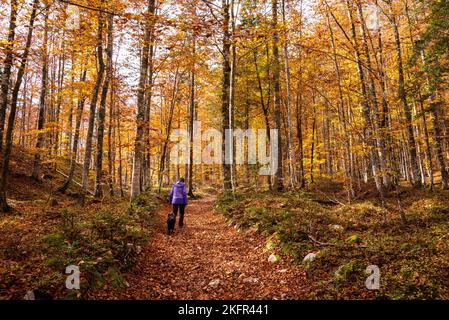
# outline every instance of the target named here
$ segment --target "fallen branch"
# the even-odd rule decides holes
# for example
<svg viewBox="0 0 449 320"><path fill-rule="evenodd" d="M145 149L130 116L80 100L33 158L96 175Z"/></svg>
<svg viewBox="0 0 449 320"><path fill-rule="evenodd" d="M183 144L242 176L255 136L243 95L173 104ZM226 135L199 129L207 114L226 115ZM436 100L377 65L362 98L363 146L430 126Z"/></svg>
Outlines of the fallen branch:
<svg viewBox="0 0 449 320"><path fill-rule="evenodd" d="M325 242L321 242L319 241L309 234L308 235L309 239L316 244L324 246L338 246L337 244L333 243Z"/></svg>
<svg viewBox="0 0 449 320"><path fill-rule="evenodd" d="M335 198L331 198L325 193L319 190L316 190L327 198L327 202L326 200L321 200L319 199L314 201L316 202L324 204L336 204L344 206L346 206L347 205L343 203Z"/></svg>
<svg viewBox="0 0 449 320"><path fill-rule="evenodd" d="M61 171L57 169L56 168L56 172L63 176L63 177L68 178L68 175L67 175ZM82 188L82 184L72 179L71 182L75 183L75 184L81 188ZM91 190L86 190L89 194L94 195L95 195L94 192L90 191Z"/></svg>

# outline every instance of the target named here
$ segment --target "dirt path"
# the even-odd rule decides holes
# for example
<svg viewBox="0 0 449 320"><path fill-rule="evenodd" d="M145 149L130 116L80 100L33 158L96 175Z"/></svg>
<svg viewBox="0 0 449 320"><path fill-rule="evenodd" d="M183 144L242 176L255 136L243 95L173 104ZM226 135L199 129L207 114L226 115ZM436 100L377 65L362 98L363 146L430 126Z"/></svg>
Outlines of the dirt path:
<svg viewBox="0 0 449 320"><path fill-rule="evenodd" d="M265 239L255 232L241 232L229 226L223 216L214 212L214 198L212 197L190 202L186 210L185 228L181 230L176 226L175 234L171 236L166 235L166 218L170 209L168 205L159 210L157 214L160 219L159 227L147 247L143 249L141 257L134 271L127 276L129 287L120 298L125 299L286 299L297 299L304 298L305 273L303 269L286 261L282 261L275 264L268 262L269 252L264 251ZM209 282L219 279L219 285L214 288Z"/></svg>

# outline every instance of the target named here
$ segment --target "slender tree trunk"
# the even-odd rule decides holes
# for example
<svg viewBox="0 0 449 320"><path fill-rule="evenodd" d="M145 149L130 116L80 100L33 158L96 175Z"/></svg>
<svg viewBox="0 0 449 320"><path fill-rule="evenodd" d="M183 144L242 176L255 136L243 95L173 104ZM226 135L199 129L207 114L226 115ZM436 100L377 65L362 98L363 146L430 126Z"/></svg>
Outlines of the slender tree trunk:
<svg viewBox="0 0 449 320"><path fill-rule="evenodd" d="M60 140L61 130L62 128L60 124L60 117L62 101L62 95L58 94L56 104L55 117L53 127L55 141L53 147L55 156L58 156L62 148L59 146ZM62 53L59 57L58 68L57 91L59 93L61 93L64 83L65 67L66 63L65 42L65 30L62 34L61 43L61 49ZM55 161L55 166L57 164Z"/></svg>
<svg viewBox="0 0 449 320"><path fill-rule="evenodd" d="M20 134L19 138L20 144L24 149L25 147L25 135L26 131L25 127L26 119L27 99L28 82L28 78L26 75L24 78L24 87L22 91L22 103L20 130Z"/></svg>
<svg viewBox="0 0 449 320"><path fill-rule="evenodd" d="M301 79L299 79L298 82L296 108L296 131L298 143L298 153L299 175L299 187L303 189L306 183L305 177L304 166L304 156L303 139L302 116L303 111L302 108L302 98L301 89L302 91Z"/></svg>
<svg viewBox="0 0 449 320"><path fill-rule="evenodd" d="M10 9L10 16L8 32L8 36L7 43L5 47L5 57L3 65L3 70L0 76L1 85L0 90L0 151L3 147L3 133L5 125L5 120L8 103L8 98L12 66L13 62L15 33L17 25L18 0L11 0Z"/></svg>
<svg viewBox="0 0 449 320"><path fill-rule="evenodd" d="M109 86L112 76L113 60L113 19L114 19L112 14L108 14L107 23L107 37L106 60L106 75L105 80L103 84L101 95L100 104L98 112L97 142L96 151L96 157L95 184L95 189L94 193L96 198L102 197L103 161L104 128L105 124L106 106Z"/></svg>
<svg viewBox="0 0 449 320"><path fill-rule="evenodd" d="M58 190L63 193L66 191L73 179L76 167L76 161L78 150L79 141L82 118L86 97L80 90L78 96L77 109L76 109L75 129L74 133L71 153L70 160L70 165L69 172L66 179L64 183ZM81 82L85 83L87 74L87 70L83 70L81 74L80 79Z"/></svg>
<svg viewBox="0 0 449 320"><path fill-rule="evenodd" d="M8 123L6 134L5 144L0 181L0 208L1 212L5 212L9 210L9 208L6 197L7 197L7 182L10 156L12 148L14 126L19 93L22 81L27 65L28 58L33 35L34 24L39 4L39 0L34 0L29 22L28 33L24 51L22 55L21 60L12 94L11 106Z"/></svg>
<svg viewBox="0 0 449 320"><path fill-rule="evenodd" d="M439 168L441 173L441 177L442 189L448 189L449 175L445 165L444 154L441 141L443 134L441 129L438 110L431 110L431 116L433 127L433 133L435 140L435 148L436 156Z"/></svg>
<svg viewBox="0 0 449 320"><path fill-rule="evenodd" d="M162 148L160 161L159 174L159 179L158 190L160 194L163 182L163 177L165 169L167 169L167 177L169 180L170 174L169 157L167 157L167 153L168 145L170 138L171 131L174 112L174 108L177 100L179 87L179 64L176 69L175 74L173 85L172 95L169 107L169 113L167 123L165 139Z"/></svg>
<svg viewBox="0 0 449 320"><path fill-rule="evenodd" d="M429 189L433 191L434 185L434 177L432 165L432 158L430 142L428 129L427 124L426 115L424 109L422 98L420 96L420 112L422 116L422 123L426 148L426 153L425 151L426 157L428 174L430 179Z"/></svg>
<svg viewBox="0 0 449 320"><path fill-rule="evenodd" d="M265 101L263 89L262 82L259 70L259 68L257 60L257 53L256 49L254 49L253 54L253 60L254 62L257 79L258 88L259 92L260 103L264 117L265 123L265 128L267 135L268 143L272 142L271 141L270 121L269 117L270 93L268 93L268 100L266 105ZM271 177L267 175L267 180L269 187L270 190L271 188ZM269 78L269 68L267 74L267 76L268 80ZM257 178L256 181L257 183Z"/></svg>
<svg viewBox="0 0 449 320"><path fill-rule="evenodd" d="M337 83L339 96L339 105L338 103L339 118L340 122L343 129L344 144L343 161L345 175L348 182L347 191L348 189L348 198L350 199L355 196L353 184L353 177L352 168L350 160L351 152L349 135L348 134L345 111L345 105L343 92L342 85L342 79L341 74L340 65L337 58L337 54L335 41L334 34L330 21L328 7L325 7L327 24L330 35L330 37L333 55L333 61L336 75L337 79Z"/></svg>
<svg viewBox="0 0 449 320"><path fill-rule="evenodd" d="M246 97L245 101L244 122L244 126L246 133L249 129L249 125L250 121L249 122L250 112L251 103L250 100L250 87L247 79L246 84ZM249 140L245 145L244 151L246 156L245 161L245 181L247 185L249 184L250 180L250 172L249 153L248 155L249 147Z"/></svg>
<svg viewBox="0 0 449 320"><path fill-rule="evenodd" d="M145 99L145 117L144 121L146 125L145 127L146 151L144 155L143 173L144 187L145 190L150 189L152 184L150 172L151 168L151 138L150 134L151 128L150 129L151 119L151 113L153 90L154 62L155 45L154 26L154 19L151 29L150 43L149 54L149 66L148 81Z"/></svg>
<svg viewBox="0 0 449 320"><path fill-rule="evenodd" d="M312 131L312 140L311 145L310 164L310 182L313 183L314 183L314 166L315 150L315 146L316 126L316 108L315 101L313 101L313 112Z"/></svg>
<svg viewBox="0 0 449 320"><path fill-rule="evenodd" d="M429 111L431 118L433 130L433 136L435 145L435 149L436 157L439 169L441 173L441 180L443 189L447 189L449 185L449 174L446 168L444 158L443 138L443 134L440 123L438 111L438 103L434 100L436 100L437 92L435 92L428 76L426 76L426 83L429 88L430 92L430 98L431 106L429 107ZM429 163L429 167L432 168L432 160L428 143L429 137L428 139L427 127L425 123L425 114L421 103L421 109L423 116L425 135L427 146ZM426 65L424 50L421 50L420 54L422 63ZM433 186L433 175L431 170L431 186Z"/></svg>
<svg viewBox="0 0 449 320"><path fill-rule="evenodd" d="M379 176L378 167L378 160L373 132L373 125L371 119L371 112L368 94L365 81L365 74L361 58L353 14L352 10L353 10L352 6L348 0L346 1L348 16L351 24L352 42L356 57L357 68L360 85L362 96L362 112L365 123L364 136L366 142L369 149L368 151L370 160L370 164L377 189L382 197L383 193L383 186Z"/></svg>
<svg viewBox="0 0 449 320"><path fill-rule="evenodd" d="M222 129L222 151L224 163L222 164L223 184L223 191L232 190L232 180L231 171L232 155L230 151L232 147L232 135L229 135L229 128L230 121L229 117L230 95L231 66L230 61L230 49L231 43L229 26L230 22L230 5L227 0L222 0L222 15L223 19L222 24L223 37L222 42L222 52L223 56L222 69L222 93L221 97Z"/></svg>
<svg viewBox="0 0 449 320"><path fill-rule="evenodd" d="M292 104L291 81L291 76L289 54L289 45L288 32L285 36L286 38L284 42L283 48L284 54L285 74L286 96L286 106L287 138L287 148L288 164L290 180L291 187L294 188L296 183L296 175L295 170L293 150L292 143L292 121L291 116ZM285 0L282 0L282 12L283 22L285 25L286 21Z"/></svg>
<svg viewBox="0 0 449 320"><path fill-rule="evenodd" d="M48 22L49 8L50 7L46 6L44 16L44 35L42 51L42 81L41 88L39 105L38 122L37 128L38 132L36 147L36 153L34 157L33 167L32 172L32 178L36 180L40 179L39 178L40 162L40 150L43 146L45 134L41 131L44 129L45 121L46 102L48 82Z"/></svg>
<svg viewBox="0 0 449 320"><path fill-rule="evenodd" d="M67 155L70 155L70 152L73 140L73 121L74 105L72 101L71 100L68 118L68 123L66 129L66 133L67 139L65 147L68 153ZM72 99L74 95L73 85L74 87L75 77L75 66L74 64L75 58L73 53L71 57L72 64L71 73L72 73L70 87L72 88L70 93L71 97Z"/></svg>
<svg viewBox="0 0 449 320"><path fill-rule="evenodd" d="M366 61L366 67L368 70L367 74L368 86L368 91L371 103L372 113L373 134L376 144L376 151L374 155L375 161L378 165L379 177L374 179L380 180L378 182L382 189L384 188L384 181L387 182L387 189L389 186L388 179L386 175L387 170L385 154L385 142L379 128L380 124L379 115L379 110L376 89L374 80L373 71L368 43L368 37L364 19L363 9L360 0L357 0L356 3L358 15L360 22L360 31L362 38L362 45L364 50Z"/></svg>
<svg viewBox="0 0 449 320"><path fill-rule="evenodd" d="M379 134L383 137L384 146L380 146L385 152L386 162L385 166L386 170L383 175L383 182L386 189L388 190L392 188L392 183L393 179L392 175L392 166L391 162L393 157L392 152L392 139L391 134L389 128L389 106L387 100L387 92L386 79L385 66L383 54L382 29L380 25L377 31L378 43L378 57L379 81L381 93L381 102L382 108L380 114L379 128L380 130Z"/></svg>
<svg viewBox="0 0 449 320"><path fill-rule="evenodd" d="M190 92L189 115L189 130L190 146L189 150L188 181L188 197L194 197L193 186L193 176L194 154L194 131L195 103L196 81L195 69L196 49L196 37L195 33L192 37L192 60L190 80Z"/></svg>
<svg viewBox="0 0 449 320"><path fill-rule="evenodd" d="M137 96L137 109L136 124L137 122L136 136L134 146L134 153L132 177L131 188L131 199L137 198L141 191L141 177L144 157L145 127L145 93L147 84L150 48L151 32L153 21L153 16L155 8L155 0L149 0L148 2L147 15L145 25L144 44L143 42L141 65L140 71L139 86Z"/></svg>
<svg viewBox="0 0 449 320"><path fill-rule="evenodd" d="M100 88L104 78L105 66L103 58L103 24L104 24L102 11L100 12L98 18L97 43L97 48L98 69L96 81L94 86L90 103L90 111L89 116L84 160L82 176L82 188L85 193L87 191L89 176L89 172L91 160L92 144L96 110L97 104Z"/></svg>
<svg viewBox="0 0 449 320"><path fill-rule="evenodd" d="M284 187L283 164L282 142L281 123L281 107L280 84L280 73L279 50L279 42L278 19L278 0L272 0L272 20L273 36L272 40L273 62L273 77L274 99L273 111L275 123L276 127L279 132L277 136L277 140L278 146L277 155L270 154L272 158L277 156L278 168L274 178L274 189L277 191L283 191Z"/></svg>
<svg viewBox="0 0 449 320"><path fill-rule="evenodd" d="M303 83L302 60L302 50L300 47L298 55L298 70L299 78L297 82L296 95L296 134L298 142L298 152L299 186L301 189L305 188L306 180L305 182L304 159L303 138L302 117L303 109L302 111L303 99L302 93L303 87ZM299 34L302 38L303 30L303 23L302 19L303 13L303 0L300 0L300 27Z"/></svg>
<svg viewBox="0 0 449 320"><path fill-rule="evenodd" d="M394 36L397 61L398 83L398 97L403 107L405 117L406 125L407 140L409 149L410 165L412 173L412 182L415 187L422 187L422 182L420 176L416 148L416 143L413 131L412 116L411 109L407 101L407 93L405 87L404 72L402 58L401 41L396 19L396 16L393 11L393 5L391 0L388 0L390 8L390 20L392 27Z"/></svg>
<svg viewBox="0 0 449 320"><path fill-rule="evenodd" d="M108 180L109 193L112 198L114 195L114 181L115 173L114 167L115 153L115 139L113 143L113 138L115 137L113 125L114 121L114 108L115 102L113 78L113 70L111 70L112 73L110 85L109 113L108 125L107 140L107 144L108 150L107 154L108 158L108 176L107 180Z"/></svg>
<svg viewBox="0 0 449 320"><path fill-rule="evenodd" d="M124 197L123 176L123 160L122 147L121 132L121 128L120 115L118 109L119 109L118 107L115 113L115 116L117 128L118 150L119 162L117 170L119 184L120 194L121 197Z"/></svg>
<svg viewBox="0 0 449 320"><path fill-rule="evenodd" d="M230 137L229 147L230 155L229 155L231 174L231 187L234 192L237 183L236 178L235 151L235 145L233 136L235 123L235 92L236 86L237 60L237 51L235 37L235 29L236 19L234 11L235 9L234 4L234 0L231 0L230 12L231 26L231 64L230 87L230 93L229 116L229 121Z"/></svg>

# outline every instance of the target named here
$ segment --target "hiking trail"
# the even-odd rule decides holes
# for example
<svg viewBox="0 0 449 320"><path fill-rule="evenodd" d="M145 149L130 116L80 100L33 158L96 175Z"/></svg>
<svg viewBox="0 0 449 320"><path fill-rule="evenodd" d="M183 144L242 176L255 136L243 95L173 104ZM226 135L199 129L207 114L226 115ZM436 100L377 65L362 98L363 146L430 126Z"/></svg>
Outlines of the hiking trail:
<svg viewBox="0 0 449 320"><path fill-rule="evenodd" d="M158 220L156 229L147 245L143 248L136 266L124 276L130 287L121 292L117 298L126 299L198 300L215 299L225 300L238 299L305 299L306 274L303 268L283 259L276 263L271 263L267 260L271 253L265 250L266 238L254 231L241 231L229 225L224 217L214 211L215 198L211 196L197 200L190 200L186 210L184 228L180 230L177 223L173 235L167 236L166 219L171 208L167 203L155 213ZM109 298L110 291L102 290L100 298Z"/></svg>

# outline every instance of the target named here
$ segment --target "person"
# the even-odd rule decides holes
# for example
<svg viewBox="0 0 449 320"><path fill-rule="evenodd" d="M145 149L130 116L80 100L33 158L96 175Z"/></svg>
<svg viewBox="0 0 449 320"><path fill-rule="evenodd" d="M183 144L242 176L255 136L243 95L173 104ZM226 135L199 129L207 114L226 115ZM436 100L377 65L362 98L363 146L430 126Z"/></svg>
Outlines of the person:
<svg viewBox="0 0 449 320"><path fill-rule="evenodd" d="M185 208L187 204L187 192L184 178L180 178L177 183L172 186L169 196L169 201L172 206L173 204L173 211L175 215L175 220L177 215L178 211L180 212L179 227L182 228L184 224L184 218Z"/></svg>

